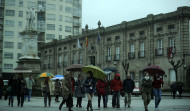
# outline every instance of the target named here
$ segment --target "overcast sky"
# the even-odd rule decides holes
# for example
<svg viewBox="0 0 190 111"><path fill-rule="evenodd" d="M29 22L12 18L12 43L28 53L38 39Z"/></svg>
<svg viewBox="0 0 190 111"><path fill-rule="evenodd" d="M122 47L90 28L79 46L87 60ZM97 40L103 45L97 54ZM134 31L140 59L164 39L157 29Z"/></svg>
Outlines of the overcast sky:
<svg viewBox="0 0 190 111"><path fill-rule="evenodd" d="M120 24L123 21L130 21L146 17L148 14L152 14L156 15L156 14L172 12L177 10L177 7L184 6L189 6L190 8L190 0L82 0L82 27L83 29L87 23L90 29L99 27L98 26L97 24L100 19L102 26L106 27L111 26L116 24Z"/></svg>

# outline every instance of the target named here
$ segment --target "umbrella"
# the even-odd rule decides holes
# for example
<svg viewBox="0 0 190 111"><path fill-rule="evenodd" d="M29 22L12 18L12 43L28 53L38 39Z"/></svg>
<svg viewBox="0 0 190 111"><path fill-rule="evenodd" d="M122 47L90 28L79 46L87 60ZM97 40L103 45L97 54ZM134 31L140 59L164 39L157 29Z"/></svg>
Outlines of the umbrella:
<svg viewBox="0 0 190 111"><path fill-rule="evenodd" d="M105 71L109 71L116 72L118 71L116 67L107 67L102 69Z"/></svg>
<svg viewBox="0 0 190 111"><path fill-rule="evenodd" d="M56 80L57 79L61 80L64 79L63 75L55 75L55 77L50 79L52 80Z"/></svg>
<svg viewBox="0 0 190 111"><path fill-rule="evenodd" d="M154 65L150 65L152 66L148 66L142 70L144 71L142 72L147 72L150 74L148 75L155 76L153 75L157 74L161 76L162 76L166 73L165 72L161 67Z"/></svg>
<svg viewBox="0 0 190 111"><path fill-rule="evenodd" d="M102 79L106 78L106 75L105 75L103 70L96 66L88 65L89 66L84 66L82 69L83 72L88 73L86 72L91 71L93 73L93 77L98 79Z"/></svg>
<svg viewBox="0 0 190 111"><path fill-rule="evenodd" d="M42 78L47 77L51 78L56 77L54 75L50 73L45 72L40 74L36 77Z"/></svg>
<svg viewBox="0 0 190 111"><path fill-rule="evenodd" d="M68 71L82 71L82 68L85 67L81 64L73 64L66 69Z"/></svg>

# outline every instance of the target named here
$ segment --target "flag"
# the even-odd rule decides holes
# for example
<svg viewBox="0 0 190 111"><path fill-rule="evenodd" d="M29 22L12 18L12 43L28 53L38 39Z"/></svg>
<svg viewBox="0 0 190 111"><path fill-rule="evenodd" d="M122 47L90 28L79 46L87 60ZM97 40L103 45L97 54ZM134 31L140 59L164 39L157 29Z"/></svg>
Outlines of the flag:
<svg viewBox="0 0 190 111"><path fill-rule="evenodd" d="M98 46L101 38L99 32L98 33L97 44Z"/></svg>
<svg viewBox="0 0 190 111"><path fill-rule="evenodd" d="M79 38L77 40L78 48L81 49L81 47L80 43Z"/></svg>
<svg viewBox="0 0 190 111"><path fill-rule="evenodd" d="M88 40L86 35L86 44L85 42L87 48L88 45Z"/></svg>

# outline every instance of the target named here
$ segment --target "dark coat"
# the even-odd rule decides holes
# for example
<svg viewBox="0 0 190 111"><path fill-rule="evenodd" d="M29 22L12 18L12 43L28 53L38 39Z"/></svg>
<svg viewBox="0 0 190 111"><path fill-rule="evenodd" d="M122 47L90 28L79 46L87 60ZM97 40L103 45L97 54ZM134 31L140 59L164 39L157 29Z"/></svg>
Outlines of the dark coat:
<svg viewBox="0 0 190 111"><path fill-rule="evenodd" d="M106 95L109 95L110 93L110 82L108 80L106 83L105 92L106 90Z"/></svg>
<svg viewBox="0 0 190 111"><path fill-rule="evenodd" d="M170 86L172 91L174 92L178 90L178 85L177 87L176 83L172 83L174 84L170 84L172 85Z"/></svg>
<svg viewBox="0 0 190 111"><path fill-rule="evenodd" d="M102 80L98 80L96 88L97 88L97 94L100 95L105 95L106 93L106 89L105 91L107 83L106 82Z"/></svg>
<svg viewBox="0 0 190 111"><path fill-rule="evenodd" d="M63 99L68 99L69 95L71 94L72 96L72 85L71 80L67 80L65 77L62 82L63 86L62 87L62 93Z"/></svg>
<svg viewBox="0 0 190 111"><path fill-rule="evenodd" d="M84 85L83 87L84 82L83 78L82 80L77 80L75 83L75 97L83 97L84 99L85 96L85 92L84 94L83 89Z"/></svg>
<svg viewBox="0 0 190 111"><path fill-rule="evenodd" d="M18 78L17 81L17 94L24 94L24 93L26 87L26 83L25 79L22 79Z"/></svg>
<svg viewBox="0 0 190 111"><path fill-rule="evenodd" d="M123 88L125 92L132 93L134 88L135 88L135 84L133 80L132 79L128 79L128 78L124 80L123 84Z"/></svg>
<svg viewBox="0 0 190 111"><path fill-rule="evenodd" d="M95 93L96 89L96 83L95 79L91 77L87 77L84 83L85 88L85 92L89 94ZM89 86L90 81L91 83Z"/></svg>
<svg viewBox="0 0 190 111"><path fill-rule="evenodd" d="M8 86L11 86L12 88L10 92L8 92L8 95L16 95L16 91L17 91L16 89L17 85L17 81L13 79L10 79L8 82Z"/></svg>
<svg viewBox="0 0 190 111"><path fill-rule="evenodd" d="M123 85L121 80L120 79L120 75L118 74L116 74L114 79L111 81L110 86L111 90L114 90L114 92L117 92L121 90L122 89L122 85ZM119 77L119 79L116 78Z"/></svg>
<svg viewBox="0 0 190 111"><path fill-rule="evenodd" d="M142 80L142 85L141 83L142 87L142 92L147 93L151 93L152 85L152 80L148 79L147 81L144 77Z"/></svg>
<svg viewBox="0 0 190 111"><path fill-rule="evenodd" d="M54 87L55 85L55 93L54 91L55 95L59 95L61 91L61 83L58 81L56 81Z"/></svg>

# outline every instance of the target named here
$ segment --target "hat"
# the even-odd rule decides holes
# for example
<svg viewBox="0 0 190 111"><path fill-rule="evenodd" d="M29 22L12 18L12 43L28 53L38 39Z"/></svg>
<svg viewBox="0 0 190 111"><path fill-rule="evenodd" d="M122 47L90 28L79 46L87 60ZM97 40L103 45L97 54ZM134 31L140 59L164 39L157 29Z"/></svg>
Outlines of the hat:
<svg viewBox="0 0 190 111"><path fill-rule="evenodd" d="M67 72L62 75L66 76L70 75L70 72L66 71Z"/></svg>

